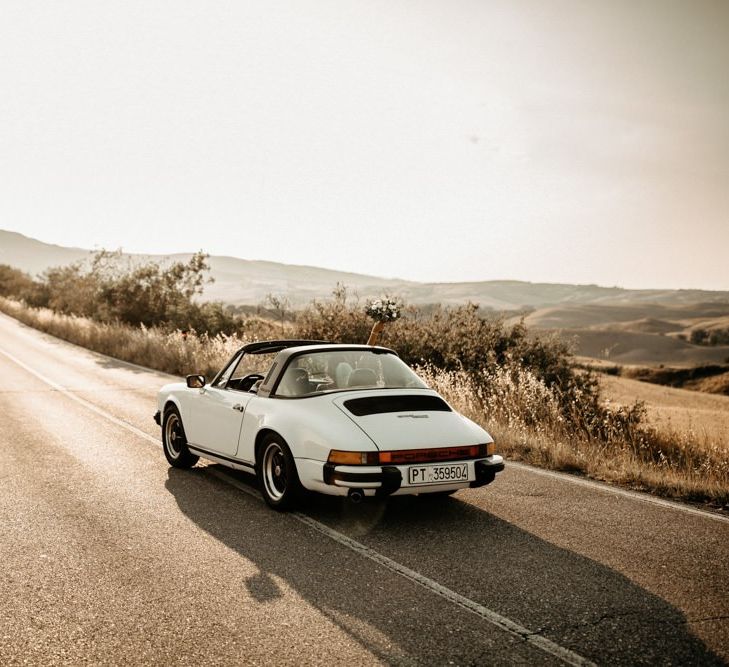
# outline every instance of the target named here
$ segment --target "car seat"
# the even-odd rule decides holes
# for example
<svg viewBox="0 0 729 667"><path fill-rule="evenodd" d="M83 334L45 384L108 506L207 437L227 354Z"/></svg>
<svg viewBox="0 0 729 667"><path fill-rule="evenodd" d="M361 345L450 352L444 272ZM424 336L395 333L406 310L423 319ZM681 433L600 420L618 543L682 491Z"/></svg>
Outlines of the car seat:
<svg viewBox="0 0 729 667"><path fill-rule="evenodd" d="M295 368L286 371L279 392L285 396L299 396L307 394L311 392L311 387L309 379L309 374L307 370L302 368Z"/></svg>
<svg viewBox="0 0 729 667"><path fill-rule="evenodd" d="M348 387L349 378L352 372L352 367L349 363L345 362L339 362L335 369L335 381L338 388L344 388Z"/></svg>
<svg viewBox="0 0 729 667"><path fill-rule="evenodd" d="M362 386L367 387L372 387L376 386L377 376L373 370L365 368L362 368L353 370L348 379L348 387L358 387Z"/></svg>

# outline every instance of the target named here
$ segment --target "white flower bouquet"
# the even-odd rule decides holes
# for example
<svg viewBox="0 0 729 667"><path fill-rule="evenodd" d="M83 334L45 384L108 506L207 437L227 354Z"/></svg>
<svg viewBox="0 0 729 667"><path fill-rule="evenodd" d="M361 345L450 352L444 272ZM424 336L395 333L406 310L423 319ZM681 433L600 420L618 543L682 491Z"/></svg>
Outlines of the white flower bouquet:
<svg viewBox="0 0 729 667"><path fill-rule="evenodd" d="M400 303L388 297L371 300L367 305L365 309L366 314L375 321L367 343L369 345L376 345L379 339L381 333L384 328L385 323L397 320L401 315L401 311L402 307Z"/></svg>
<svg viewBox="0 0 729 667"><path fill-rule="evenodd" d="M389 322L397 320L401 315L401 304L391 298L385 297L386 298L375 299L368 303L365 309L366 314L376 322Z"/></svg>

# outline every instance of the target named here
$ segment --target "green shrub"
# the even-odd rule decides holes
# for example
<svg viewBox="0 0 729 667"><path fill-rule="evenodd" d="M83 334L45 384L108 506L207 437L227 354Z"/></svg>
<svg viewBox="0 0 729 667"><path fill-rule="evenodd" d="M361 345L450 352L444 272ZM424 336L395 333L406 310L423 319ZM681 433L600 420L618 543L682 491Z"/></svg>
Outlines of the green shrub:
<svg viewBox="0 0 729 667"><path fill-rule="evenodd" d="M385 327L383 343L396 349L453 407L483 426L496 438L500 453L546 467L579 472L676 497L727 503L729 499L729 464L724 446L686 434L677 434L646 425L644 405L610 407L601 398L595 374L573 365L567 345L555 338L531 336L522 324L508 327L502 319L482 316L473 305L451 308L434 308L425 314L408 308L403 318ZM241 334L183 333L162 327L131 326L116 320L106 322L28 306L0 296L0 309L34 327L102 353L175 374L201 372L210 378L236 349L247 341L279 337L281 324L254 316L236 323ZM345 342L365 342L372 326L357 299L349 299L345 288L338 286L331 301L315 301L299 315L293 336ZM190 319L194 310L184 310L185 322L193 322L199 332L210 322L219 327L225 326L225 312L216 304L198 306L201 320ZM68 295L68 306L78 295ZM63 281L51 281L56 288ZM21 279L17 284L29 288Z"/></svg>
<svg viewBox="0 0 729 667"><path fill-rule="evenodd" d="M295 326L295 338L321 340L340 343L365 343L372 327L372 323L359 306L359 301L350 299L347 288L338 283L333 292L333 298L329 300L313 300L310 305L297 315Z"/></svg>
<svg viewBox="0 0 729 667"><path fill-rule="evenodd" d="M0 265L0 296L5 297L17 298L29 302L42 301L40 290L40 285L27 274L13 267L6 265Z"/></svg>
<svg viewBox="0 0 729 667"><path fill-rule="evenodd" d="M0 295L17 298L35 307L47 307L55 312L89 318L104 323L117 322L134 326L159 327L167 331L182 330L195 330L215 335L219 333L233 334L243 329L243 320L233 315L220 303L198 303L194 300L202 291L208 269L207 256L200 252L193 255L188 262L176 262L164 267L154 262L135 265L125 261L119 252L115 254L101 249L89 261L48 269L37 282L16 270L5 266L0 274Z"/></svg>
<svg viewBox="0 0 729 667"><path fill-rule="evenodd" d="M601 437L605 430L619 428L615 421L621 418L612 415L601 402L595 374L574 368L568 345L556 336L536 336L530 334L522 322L508 327L502 317L482 315L475 303L462 306L430 308L426 315L411 307L406 308L402 318L386 326L381 343L396 350L407 364L439 370L462 373L481 396L488 396L493 386L492 379L499 373L510 374L516 383L523 381L525 371L538 382L543 383L560 417L575 428L589 435ZM331 300L316 300L297 317L297 337L334 341L364 343L373 325L358 299L351 299L343 286L338 285Z"/></svg>

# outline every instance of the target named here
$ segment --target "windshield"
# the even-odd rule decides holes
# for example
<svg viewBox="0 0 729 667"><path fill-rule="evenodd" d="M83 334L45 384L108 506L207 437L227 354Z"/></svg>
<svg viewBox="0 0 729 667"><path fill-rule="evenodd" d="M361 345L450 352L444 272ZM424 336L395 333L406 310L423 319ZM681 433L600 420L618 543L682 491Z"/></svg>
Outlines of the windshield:
<svg viewBox="0 0 729 667"><path fill-rule="evenodd" d="M365 350L344 351L332 350L308 353L295 357L288 365L275 392L276 396L291 397L300 397L314 394L351 389L424 388L428 387L410 368L395 355L390 353L376 353Z"/></svg>

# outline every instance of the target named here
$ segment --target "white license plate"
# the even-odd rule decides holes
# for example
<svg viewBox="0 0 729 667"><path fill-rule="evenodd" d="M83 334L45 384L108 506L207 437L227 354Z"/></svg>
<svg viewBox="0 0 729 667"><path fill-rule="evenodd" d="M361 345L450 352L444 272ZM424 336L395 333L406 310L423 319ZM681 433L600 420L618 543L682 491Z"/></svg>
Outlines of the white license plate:
<svg viewBox="0 0 729 667"><path fill-rule="evenodd" d="M408 470L408 475L409 485L432 484L440 484L469 481L468 470L468 465L464 463L446 464L432 465L410 466Z"/></svg>

